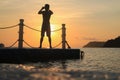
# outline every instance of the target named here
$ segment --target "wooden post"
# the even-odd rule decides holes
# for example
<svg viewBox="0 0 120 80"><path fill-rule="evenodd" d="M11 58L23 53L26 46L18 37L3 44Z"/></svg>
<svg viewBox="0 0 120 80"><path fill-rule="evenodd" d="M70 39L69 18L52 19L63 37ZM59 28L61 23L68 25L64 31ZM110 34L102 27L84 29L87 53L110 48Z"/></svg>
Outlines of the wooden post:
<svg viewBox="0 0 120 80"><path fill-rule="evenodd" d="M66 49L66 44L65 46L66 42L66 31L65 24L62 24L62 49Z"/></svg>
<svg viewBox="0 0 120 80"><path fill-rule="evenodd" d="M24 23L24 19L20 19L19 28L19 37L18 44L18 48L23 48L23 29Z"/></svg>

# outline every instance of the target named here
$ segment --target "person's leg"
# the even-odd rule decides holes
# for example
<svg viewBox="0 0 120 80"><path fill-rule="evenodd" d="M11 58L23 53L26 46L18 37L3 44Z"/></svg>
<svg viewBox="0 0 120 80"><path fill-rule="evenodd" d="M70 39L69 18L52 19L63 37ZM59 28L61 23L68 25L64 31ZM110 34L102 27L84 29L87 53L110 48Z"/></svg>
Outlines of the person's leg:
<svg viewBox="0 0 120 80"><path fill-rule="evenodd" d="M40 43L40 47L38 48L42 48L43 36L41 36Z"/></svg>
<svg viewBox="0 0 120 80"><path fill-rule="evenodd" d="M41 31L42 29L41 34L40 45L39 49L40 48L42 48L42 44L45 32L44 28L42 26L42 28Z"/></svg>
<svg viewBox="0 0 120 80"><path fill-rule="evenodd" d="M47 35L49 43L49 47L52 48L51 41L51 36L50 27L48 27L47 31Z"/></svg>
<svg viewBox="0 0 120 80"><path fill-rule="evenodd" d="M52 37L48 36L49 42L49 47L52 48L51 42L51 38Z"/></svg>

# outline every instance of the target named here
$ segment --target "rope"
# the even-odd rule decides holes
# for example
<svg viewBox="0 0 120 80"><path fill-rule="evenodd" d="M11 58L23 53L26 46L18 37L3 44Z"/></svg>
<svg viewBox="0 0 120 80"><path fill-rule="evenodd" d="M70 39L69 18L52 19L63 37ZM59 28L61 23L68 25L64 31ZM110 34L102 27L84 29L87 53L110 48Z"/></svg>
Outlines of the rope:
<svg viewBox="0 0 120 80"><path fill-rule="evenodd" d="M62 42L60 42L60 43L53 47L54 48L58 47Z"/></svg>
<svg viewBox="0 0 120 80"><path fill-rule="evenodd" d="M0 29L4 29L13 28L17 26L19 26L17 25L19 24L7 27L1 27Z"/></svg>
<svg viewBox="0 0 120 80"><path fill-rule="evenodd" d="M17 40L10 46L9 47L9 48L13 47L17 42L19 40Z"/></svg>
<svg viewBox="0 0 120 80"><path fill-rule="evenodd" d="M28 46L32 48L36 48L32 46L25 41L23 42ZM60 43L53 47L54 48L58 47L62 42L60 42Z"/></svg>
<svg viewBox="0 0 120 80"><path fill-rule="evenodd" d="M25 41L23 41L26 45L32 48L36 48L32 46ZM53 47L54 48L58 47L62 42L60 42L60 43Z"/></svg>
<svg viewBox="0 0 120 80"><path fill-rule="evenodd" d="M28 46L32 48L36 48L32 46L25 41L23 40L24 43Z"/></svg>
<svg viewBox="0 0 120 80"><path fill-rule="evenodd" d="M7 27L4 27L0 28L0 29L4 29L13 28L19 25L19 24L11 26ZM35 31L41 32L42 31L38 30L26 25L23 25L26 27ZM33 47L27 43L27 42L23 40L23 42L27 45L32 48L36 48L34 47ZM58 29L51 31L52 32L60 31L62 28ZM17 41L13 43L10 47L10 48L14 46L17 42L18 40ZM54 48L58 47L62 42L60 42L60 43L53 47ZM67 42L66 40L66 43L69 49L70 48L71 48Z"/></svg>
<svg viewBox="0 0 120 80"><path fill-rule="evenodd" d="M35 31L41 32L41 31L30 27L26 25L23 25L26 27Z"/></svg>
<svg viewBox="0 0 120 80"><path fill-rule="evenodd" d="M52 32L60 31L62 28L58 29L51 31Z"/></svg>
<svg viewBox="0 0 120 80"><path fill-rule="evenodd" d="M67 41L66 42L66 43L68 47L68 49L72 49L71 48Z"/></svg>
<svg viewBox="0 0 120 80"><path fill-rule="evenodd" d="M26 25L23 25L26 27L35 31L41 32L41 31L31 27ZM62 28L58 29L51 31L52 32L60 31Z"/></svg>

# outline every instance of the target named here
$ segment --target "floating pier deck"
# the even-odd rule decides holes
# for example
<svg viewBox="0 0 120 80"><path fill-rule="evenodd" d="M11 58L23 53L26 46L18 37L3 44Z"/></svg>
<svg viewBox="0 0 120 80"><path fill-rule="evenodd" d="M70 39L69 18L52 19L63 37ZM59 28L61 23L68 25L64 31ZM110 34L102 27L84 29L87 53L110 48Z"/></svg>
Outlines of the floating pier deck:
<svg viewBox="0 0 120 80"><path fill-rule="evenodd" d="M1 48L0 51L0 63L20 63L35 62L45 61L56 60L61 60L76 59L80 59L80 49L47 49L31 48L20 48L22 49L16 48Z"/></svg>
<svg viewBox="0 0 120 80"><path fill-rule="evenodd" d="M25 48L23 47L23 43L24 43L30 47L32 46L26 42L23 38L24 34L23 36L24 32L24 26L35 31L37 31L42 32L40 31L35 29L24 24L24 19L20 19L20 21L19 19L20 23L16 25L7 27L0 28L1 29L5 29L12 28L18 26L19 26L19 35L17 41L14 42L16 43L13 43L9 48L5 48L3 47L5 46L0 46L4 48L1 48L0 49L0 63L19 63L34 62L45 61L56 60L60 60L75 59L80 59L81 54L80 49L70 49L71 48L66 39L66 29L65 24L62 24L62 28L55 30L53 31L63 30L61 31L62 33L62 39L61 43L62 45L62 49L48 49L32 48ZM12 47L17 43L18 41L18 48L10 48ZM69 49L67 49L66 50L66 45L67 45ZM55 47L57 47L56 45Z"/></svg>

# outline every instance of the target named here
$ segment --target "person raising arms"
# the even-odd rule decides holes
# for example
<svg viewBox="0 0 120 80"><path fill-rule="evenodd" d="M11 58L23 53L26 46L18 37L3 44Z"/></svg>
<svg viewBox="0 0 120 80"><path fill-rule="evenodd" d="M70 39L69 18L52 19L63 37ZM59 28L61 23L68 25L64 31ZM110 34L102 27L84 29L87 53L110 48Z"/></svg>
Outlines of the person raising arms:
<svg viewBox="0 0 120 80"><path fill-rule="evenodd" d="M41 8L39 12L38 13L38 14L42 14L43 22L42 21L41 33L40 46L39 48L42 48L42 44L45 33L45 31L48 38L49 42L49 47L52 48L51 41L51 35L50 22L50 18L53 13L49 8L50 8L50 5L49 4L45 4L45 6Z"/></svg>

